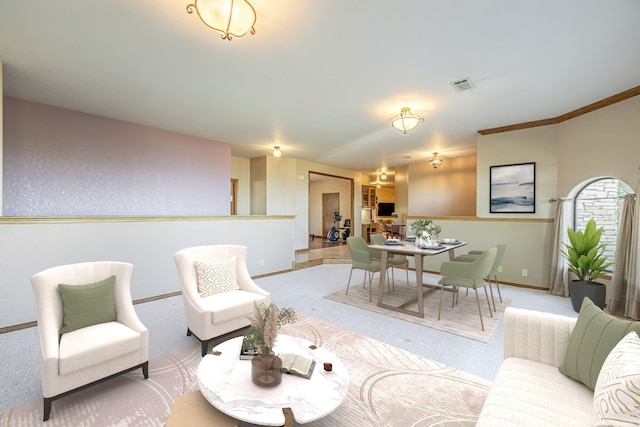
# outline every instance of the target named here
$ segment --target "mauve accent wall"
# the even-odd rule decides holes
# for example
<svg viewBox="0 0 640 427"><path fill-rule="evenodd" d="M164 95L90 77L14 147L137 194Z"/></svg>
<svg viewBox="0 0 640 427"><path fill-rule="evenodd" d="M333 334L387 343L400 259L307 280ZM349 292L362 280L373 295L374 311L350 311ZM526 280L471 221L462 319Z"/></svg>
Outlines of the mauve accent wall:
<svg viewBox="0 0 640 427"><path fill-rule="evenodd" d="M61 216L128 215L154 216L173 215L228 215L231 160L230 144L199 138L9 97L4 97L4 178L3 199L4 216Z"/></svg>

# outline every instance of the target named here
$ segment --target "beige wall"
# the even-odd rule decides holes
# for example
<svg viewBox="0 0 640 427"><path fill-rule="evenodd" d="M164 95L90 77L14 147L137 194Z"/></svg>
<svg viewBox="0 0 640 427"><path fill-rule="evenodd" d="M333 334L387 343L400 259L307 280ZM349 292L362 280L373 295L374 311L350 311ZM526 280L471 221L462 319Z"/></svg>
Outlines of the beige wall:
<svg viewBox="0 0 640 427"><path fill-rule="evenodd" d="M251 215L265 215L267 212L267 164L266 157L259 157L250 160L250 201L251 199L250 211Z"/></svg>
<svg viewBox="0 0 640 427"><path fill-rule="evenodd" d="M395 209L399 216L398 220L400 224L404 224L409 211L409 185L408 180L409 166L406 165L396 168L395 183Z"/></svg>
<svg viewBox="0 0 640 427"><path fill-rule="evenodd" d="M409 165L408 189L409 215L440 216L475 216L476 188L476 156L470 157L445 159L439 168L435 169L427 162L416 163Z"/></svg>
<svg viewBox="0 0 640 427"><path fill-rule="evenodd" d="M555 125L552 125L483 136L478 134L477 191L477 217L504 218L514 217L521 218L548 218L553 217L553 210L548 200L557 196L557 155L559 142L557 142ZM504 213L499 214L489 213L490 207L489 175L491 166L495 166L522 163L535 162L536 185L535 192L535 213L508 214Z"/></svg>
<svg viewBox="0 0 640 427"><path fill-rule="evenodd" d="M640 95L631 98L562 123L557 125L558 155L558 196L567 196L575 186L592 177L612 177L621 179L637 191L640 175Z"/></svg>
<svg viewBox="0 0 640 427"><path fill-rule="evenodd" d="M296 187L296 160L283 157L278 158L271 156L266 156L267 195L266 204L267 207L266 214L271 215L287 214L286 215L294 214L296 209L296 198L291 195L295 195Z"/></svg>
<svg viewBox="0 0 640 427"><path fill-rule="evenodd" d="M552 198L568 196L573 189L586 180L597 177L613 177L623 180L636 190L640 174L640 95L558 124L478 137L478 192L477 209L479 217L514 217L509 214L489 214L489 166L536 161L536 214L518 214L518 218L553 218L554 206L547 201Z"/></svg>
<svg viewBox="0 0 640 427"><path fill-rule="evenodd" d="M237 157L231 156L231 179L238 179L237 210L237 215L250 215L250 203L251 199L250 186L250 159Z"/></svg>

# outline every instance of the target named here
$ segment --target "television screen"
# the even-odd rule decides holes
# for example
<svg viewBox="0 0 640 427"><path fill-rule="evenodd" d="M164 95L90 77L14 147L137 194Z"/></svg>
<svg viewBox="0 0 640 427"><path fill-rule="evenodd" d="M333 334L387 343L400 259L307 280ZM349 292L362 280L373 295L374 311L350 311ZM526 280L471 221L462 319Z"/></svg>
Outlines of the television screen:
<svg viewBox="0 0 640 427"><path fill-rule="evenodd" d="M394 211L395 213L395 203L378 203L378 210L377 215L380 216L391 216Z"/></svg>

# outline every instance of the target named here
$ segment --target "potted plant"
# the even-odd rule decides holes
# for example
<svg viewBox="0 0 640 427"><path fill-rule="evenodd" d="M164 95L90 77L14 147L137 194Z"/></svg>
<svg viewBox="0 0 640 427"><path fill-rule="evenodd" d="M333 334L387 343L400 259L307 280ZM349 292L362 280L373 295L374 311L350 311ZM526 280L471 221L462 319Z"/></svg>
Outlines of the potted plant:
<svg viewBox="0 0 640 427"><path fill-rule="evenodd" d="M252 364L252 381L257 385L268 387L277 386L281 381L281 370L282 362L273 351L273 349L280 327L285 324L294 323L297 319L295 311L291 308L285 308L279 309L273 304L267 305L263 303L259 305L254 302L255 310L253 316L250 318L251 324L244 337L244 344L257 350L258 355L251 360Z"/></svg>
<svg viewBox="0 0 640 427"><path fill-rule="evenodd" d="M590 219L584 231L576 231L568 227L567 233L571 244L565 244L566 250L561 250L561 254L568 261L569 269L579 278L570 282L570 295L574 311L579 312L583 299L588 296L598 307L603 308L605 303L606 291L605 285L595 281L604 275L607 268L615 263L606 261L604 250L606 244L599 242L604 228L597 228L594 220Z"/></svg>

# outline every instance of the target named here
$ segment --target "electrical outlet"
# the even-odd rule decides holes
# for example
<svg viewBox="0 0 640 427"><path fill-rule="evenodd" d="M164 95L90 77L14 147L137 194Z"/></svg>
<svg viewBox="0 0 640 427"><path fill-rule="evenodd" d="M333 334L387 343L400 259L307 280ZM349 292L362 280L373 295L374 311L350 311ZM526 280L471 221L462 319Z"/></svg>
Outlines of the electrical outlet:
<svg viewBox="0 0 640 427"><path fill-rule="evenodd" d="M265 261L263 260L261 260L260 263L263 268L265 265Z"/></svg>
<svg viewBox="0 0 640 427"><path fill-rule="evenodd" d="M524 277L528 276L528 270L526 269L522 269L522 276L526 276Z"/></svg>
<svg viewBox="0 0 640 427"><path fill-rule="evenodd" d="M502 266L498 266L497 271L498 272L500 273L503 272L503 268Z"/></svg>

